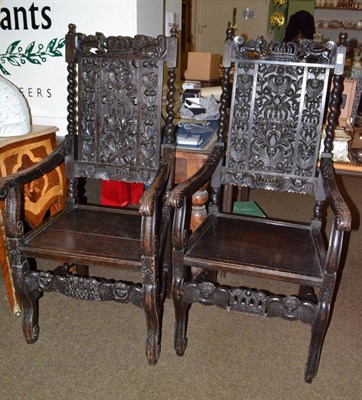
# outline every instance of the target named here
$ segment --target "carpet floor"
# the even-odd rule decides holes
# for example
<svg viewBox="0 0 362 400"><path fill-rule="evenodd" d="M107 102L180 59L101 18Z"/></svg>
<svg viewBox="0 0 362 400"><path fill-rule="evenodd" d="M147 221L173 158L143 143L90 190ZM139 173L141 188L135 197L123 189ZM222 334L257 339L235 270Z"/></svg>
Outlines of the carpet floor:
<svg viewBox="0 0 362 400"><path fill-rule="evenodd" d="M40 300L40 338L34 345L26 344L21 332L21 320L10 313L5 293L4 282L0 276L0 400L57 400L82 399L131 400L139 399L156 400L232 400L303 400L357 400L362 399L362 300L361 292L362 272L362 229L359 221L362 208L362 181L356 177L339 177L353 215L353 228L349 238L349 247L329 329L325 341L317 376L311 385L304 383L304 370L311 332L308 326L298 322L290 322L279 319L262 319L225 312L215 307L206 307L196 304L191 307L188 334L188 349L183 357L178 357L173 350L173 305L170 299L166 300L165 309L161 358L156 366L149 366L144 355L145 323L142 311L131 305L80 302L57 294L47 294ZM279 194L271 193L271 199L265 204L263 193L251 193L251 199L256 200L267 215L285 213L296 219L310 218L313 203L306 197L296 199L292 195L281 198ZM263 281L239 277L240 284L263 289ZM285 284L276 282L275 291L283 290ZM87 188L88 196L97 196L92 188ZM226 284L231 276L223 278ZM116 272L109 271L110 276Z"/></svg>

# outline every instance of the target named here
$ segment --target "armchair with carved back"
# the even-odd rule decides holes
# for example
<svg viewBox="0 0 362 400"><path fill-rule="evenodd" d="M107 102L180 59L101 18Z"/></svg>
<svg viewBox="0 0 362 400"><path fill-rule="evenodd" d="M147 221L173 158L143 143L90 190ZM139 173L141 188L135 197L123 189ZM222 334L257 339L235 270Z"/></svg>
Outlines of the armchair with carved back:
<svg viewBox="0 0 362 400"><path fill-rule="evenodd" d="M342 32L340 46L333 42L317 44L305 39L300 44L292 43L266 42L263 38L245 43L241 37L234 38L232 30L228 28L223 61L223 91L221 99L218 139L207 161L196 174L173 189L167 203L175 209L173 229L173 275L172 294L175 310L175 348L178 355L183 356L187 343L186 335L188 316L192 303L196 302L250 315L298 320L311 326L311 338L305 373L305 382L311 382L316 375L323 342L331 315L331 306L336 290L336 281L341 269L340 261L344 235L351 228L351 218L349 210L339 191L334 175L332 152L334 131L338 121L343 84L346 34ZM222 190L231 185L266 191L263 197L266 202L270 191L290 192L314 197L314 208L311 212L311 221L299 222L286 219L265 218L222 212ZM253 289L245 287L220 285L215 278L218 273L227 273L229 281L235 273L263 279L264 284L276 280L299 285L298 294L273 294L268 287ZM211 192L208 217L196 231L191 234L189 226L190 195L211 179ZM326 136L319 162L319 151L327 94L330 90L330 100L328 106ZM333 222L329 231L325 231L327 205L332 210ZM191 268L204 270L198 277L190 273ZM231 95L230 73L233 65L234 69ZM231 98L229 120L227 109Z"/></svg>
<svg viewBox="0 0 362 400"><path fill-rule="evenodd" d="M147 329L146 354L149 364L155 364L159 356L162 313L167 277L170 267L171 240L170 233L172 210L165 208L164 198L173 185L175 156L174 115L175 75L177 51L177 38L174 30L169 38L162 35L154 38L143 35L106 37L101 33L87 35L76 32L76 25L70 24L66 39L66 58L68 74L68 133L63 142L43 160L29 168L3 178L0 182L0 196L5 199L5 230L14 284L22 305L23 317L23 331L27 342L32 343L38 339L38 301L44 292L57 292L78 299L93 301L112 300L121 303L131 303L144 311ZM26 229L23 217L23 186L54 169L64 161L68 184L66 207L34 229ZM81 178L104 179L144 183L147 188L137 209L125 209L80 203L77 181ZM167 94L165 140L161 137L161 124L164 70L167 71ZM127 270L139 271L139 281L130 283L123 273ZM46 260L46 267L41 270L32 267L33 260L38 258ZM120 280L107 279L106 268L116 269ZM76 271L94 269L94 274L82 276L72 271Z"/></svg>

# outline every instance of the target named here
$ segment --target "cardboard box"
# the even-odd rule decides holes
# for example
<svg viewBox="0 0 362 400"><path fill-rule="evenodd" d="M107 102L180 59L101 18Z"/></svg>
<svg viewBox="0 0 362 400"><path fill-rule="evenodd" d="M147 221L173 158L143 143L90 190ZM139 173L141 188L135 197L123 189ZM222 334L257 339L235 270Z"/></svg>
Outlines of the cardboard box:
<svg viewBox="0 0 362 400"><path fill-rule="evenodd" d="M192 80L198 80L205 81L217 79L219 78L219 67L221 59L220 55L215 53L199 52L188 52L188 58L187 69L184 75L185 79Z"/></svg>
<svg viewBox="0 0 362 400"><path fill-rule="evenodd" d="M347 126L347 121L350 120L350 122L354 121L357 112L358 106L360 100L358 97L356 100L356 92L358 80L354 78L344 78L344 89L342 95L341 112L339 118L339 125L343 127Z"/></svg>

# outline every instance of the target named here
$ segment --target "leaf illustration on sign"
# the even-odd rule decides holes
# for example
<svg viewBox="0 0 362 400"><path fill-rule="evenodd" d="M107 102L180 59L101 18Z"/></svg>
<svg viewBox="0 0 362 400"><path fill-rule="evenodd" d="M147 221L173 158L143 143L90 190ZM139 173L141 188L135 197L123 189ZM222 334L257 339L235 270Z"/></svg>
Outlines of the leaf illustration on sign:
<svg viewBox="0 0 362 400"><path fill-rule="evenodd" d="M47 57L61 57L63 52L59 51L64 47L65 43L65 38L59 39L55 38L50 41L46 47L42 44L38 44L37 47L35 41L31 42L24 51L20 44L20 40L15 41L9 45L5 53L0 55L0 72L4 75L10 75L10 72L3 66L7 62L14 66L19 66L24 65L27 61L32 64L39 65L47 61Z"/></svg>

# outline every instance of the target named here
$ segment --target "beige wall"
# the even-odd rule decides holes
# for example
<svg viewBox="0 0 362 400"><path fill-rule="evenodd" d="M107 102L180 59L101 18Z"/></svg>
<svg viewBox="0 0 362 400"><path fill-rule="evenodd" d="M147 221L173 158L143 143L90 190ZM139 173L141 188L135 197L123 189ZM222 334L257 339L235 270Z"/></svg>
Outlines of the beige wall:
<svg viewBox="0 0 362 400"><path fill-rule="evenodd" d="M269 4L270 0L194 0L192 21L193 39L193 47L195 51L204 51L222 54L223 48L223 41L225 37L225 33L228 23L232 23L233 17L233 11L236 7L236 34L241 35L247 39L255 39L258 35L268 36L267 27ZM245 19L243 12L248 9L254 12L254 17Z"/></svg>

